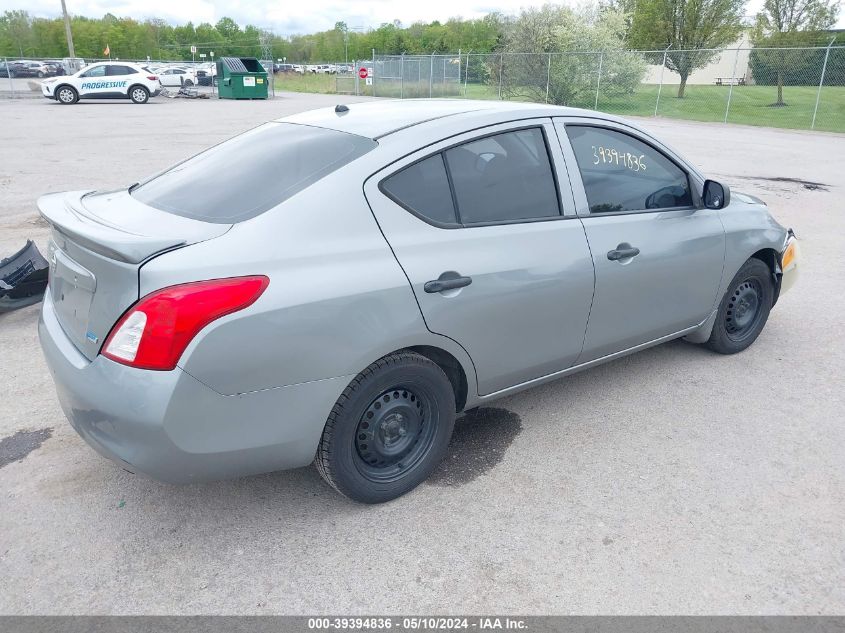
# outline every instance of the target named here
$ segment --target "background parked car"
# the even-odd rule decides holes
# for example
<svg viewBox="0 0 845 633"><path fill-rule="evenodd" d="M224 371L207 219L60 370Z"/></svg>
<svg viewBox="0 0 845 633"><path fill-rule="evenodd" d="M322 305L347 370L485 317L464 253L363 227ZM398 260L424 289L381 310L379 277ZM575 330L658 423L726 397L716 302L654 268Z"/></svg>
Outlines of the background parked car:
<svg viewBox="0 0 845 633"><path fill-rule="evenodd" d="M198 84L198 78L195 69L184 67L172 67L162 70L159 74L159 79L162 86L175 86L179 87L183 86L190 87Z"/></svg>
<svg viewBox="0 0 845 633"><path fill-rule="evenodd" d="M205 63L207 64L202 64L196 67L197 85L207 86L212 85L212 83L216 77L216 65L211 63Z"/></svg>
<svg viewBox="0 0 845 633"><path fill-rule="evenodd" d="M0 69L0 73L9 77L34 77L41 78L56 75L55 70L40 62L29 61L25 60L10 61Z"/></svg>

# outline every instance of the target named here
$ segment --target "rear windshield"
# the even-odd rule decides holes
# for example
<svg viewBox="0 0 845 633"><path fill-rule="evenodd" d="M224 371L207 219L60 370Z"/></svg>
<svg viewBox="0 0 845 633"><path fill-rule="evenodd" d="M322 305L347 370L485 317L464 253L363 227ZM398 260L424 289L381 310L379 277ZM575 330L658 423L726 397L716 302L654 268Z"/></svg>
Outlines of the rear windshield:
<svg viewBox="0 0 845 633"><path fill-rule="evenodd" d="M334 171L373 149L378 143L365 137L327 129L287 123L268 123L220 144L175 166L135 188L131 194L146 205L177 215L213 223L235 223L255 217L284 201Z"/></svg>

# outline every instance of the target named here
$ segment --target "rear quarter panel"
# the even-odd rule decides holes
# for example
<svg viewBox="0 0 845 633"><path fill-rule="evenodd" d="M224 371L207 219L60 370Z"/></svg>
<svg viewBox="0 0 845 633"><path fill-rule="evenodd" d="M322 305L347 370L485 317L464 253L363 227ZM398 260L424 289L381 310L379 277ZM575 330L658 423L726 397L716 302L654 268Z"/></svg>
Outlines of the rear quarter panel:
<svg viewBox="0 0 845 633"><path fill-rule="evenodd" d="M414 345L433 345L450 352L462 363L473 397L475 377L469 357L454 341L428 332L408 282L375 221L363 195L362 182L370 170L368 161L357 161L327 177L261 216L234 226L225 236L162 255L141 268L141 296L159 288L195 280L261 274L269 276L270 284L260 299L246 310L224 317L205 328L188 347L178 365L214 390L229 395L356 374L372 362L392 351Z"/></svg>

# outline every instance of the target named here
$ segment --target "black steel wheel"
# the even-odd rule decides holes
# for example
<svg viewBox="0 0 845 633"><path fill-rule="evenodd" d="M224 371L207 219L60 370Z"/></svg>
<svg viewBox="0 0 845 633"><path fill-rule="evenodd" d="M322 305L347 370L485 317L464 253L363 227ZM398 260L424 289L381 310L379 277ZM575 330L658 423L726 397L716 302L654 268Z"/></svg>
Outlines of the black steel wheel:
<svg viewBox="0 0 845 633"><path fill-rule="evenodd" d="M727 335L731 340L739 342L754 332L763 313L762 306L762 300L763 292L759 280L751 277L742 281L729 295L727 309L725 315L725 328Z"/></svg>
<svg viewBox="0 0 845 633"><path fill-rule="evenodd" d="M451 383L441 368L429 359L410 351L400 351L380 359L361 372L342 393L327 420L314 461L321 475L335 489L354 500L366 503L381 503L405 494L426 479L444 456L451 436L455 417L455 398Z"/></svg>
<svg viewBox="0 0 845 633"><path fill-rule="evenodd" d="M753 258L745 262L729 285L720 305L710 338L707 343L710 348L719 353L730 354L744 350L754 342L764 328L773 302L774 288L772 272L766 264L759 259Z"/></svg>
<svg viewBox="0 0 845 633"><path fill-rule="evenodd" d="M380 394L371 402L358 424L356 431L356 466L363 476L372 481L394 481L413 468L428 454L435 436L436 426L436 415L434 399L426 390L405 385L398 385Z"/></svg>

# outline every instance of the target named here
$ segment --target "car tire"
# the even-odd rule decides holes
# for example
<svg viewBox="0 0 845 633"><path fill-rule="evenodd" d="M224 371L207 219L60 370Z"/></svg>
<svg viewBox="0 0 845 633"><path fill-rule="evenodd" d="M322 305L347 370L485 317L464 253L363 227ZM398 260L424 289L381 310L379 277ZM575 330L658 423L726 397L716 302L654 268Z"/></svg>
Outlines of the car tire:
<svg viewBox="0 0 845 633"><path fill-rule="evenodd" d="M129 97L133 103L140 104L146 104L150 97L150 93L144 86L136 85L130 88L129 93Z"/></svg>
<svg viewBox="0 0 845 633"><path fill-rule="evenodd" d="M64 105L71 105L76 103L79 98L78 92L73 87L64 85L66 86L60 86L55 92L56 101Z"/></svg>
<svg viewBox="0 0 845 633"><path fill-rule="evenodd" d="M43 78L45 75L43 71L38 71L37 76L39 78Z"/></svg>
<svg viewBox="0 0 845 633"><path fill-rule="evenodd" d="M719 307L711 335L706 344L711 350L721 354L733 354L748 348L757 338L766 324L774 300L774 286L771 268L762 261L754 257L746 261L731 281Z"/></svg>
<svg viewBox="0 0 845 633"><path fill-rule="evenodd" d="M342 494L356 501L371 504L392 500L412 490L429 476L445 455L453 431L455 418L455 398L451 383L441 368L429 359L410 351L401 351L389 355L371 364L353 379L334 405L324 428L315 458L317 469L329 485Z"/></svg>
<svg viewBox="0 0 845 633"><path fill-rule="evenodd" d="M194 84L192 80L189 79L184 81L184 87L192 87Z"/></svg>

